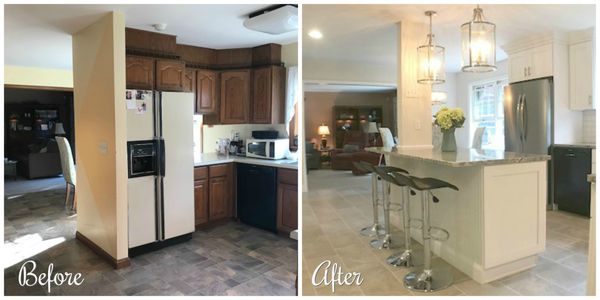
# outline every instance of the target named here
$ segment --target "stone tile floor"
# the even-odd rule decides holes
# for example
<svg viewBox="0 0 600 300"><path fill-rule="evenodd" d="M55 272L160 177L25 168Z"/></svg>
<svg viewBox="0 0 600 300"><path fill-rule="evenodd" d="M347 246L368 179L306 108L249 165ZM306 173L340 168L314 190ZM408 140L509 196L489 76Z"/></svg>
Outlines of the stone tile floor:
<svg viewBox="0 0 600 300"><path fill-rule="evenodd" d="M313 287L311 283L312 272L320 262L326 259L336 262L346 271L356 271L363 275L364 281L361 286L337 286L335 295L424 295L420 293L403 288L402 279L408 271L402 268L397 268L387 265L384 259L395 250L374 250L368 244L371 238L361 236L357 231L372 222L372 211L370 201L370 176L353 176L350 172L326 170L311 171L308 175L309 192L303 194L302 212L303 220L303 251L302 255L303 271L302 277L303 287L303 295L332 295L330 287ZM439 257L434 258L434 264L448 268L454 273L454 284L446 289L429 295L585 295L589 223L588 218L560 211L548 211L547 216L547 237L546 250L539 256L538 265L534 268L490 283L481 285L446 263ZM398 228L394 226L393 231L402 234Z"/></svg>
<svg viewBox="0 0 600 300"><path fill-rule="evenodd" d="M64 210L64 190L60 189L5 198L5 236L3 260L4 264L4 295L291 295L295 295L295 279L297 271L297 242L292 240L233 221L208 230L195 231L191 241L179 244L132 258L130 267L116 270L74 238L77 217ZM84 279L82 286L52 286L50 293L44 286L20 287L17 277L22 262L30 258L37 263L36 273L47 270L50 263L54 263L54 272L81 272Z"/></svg>

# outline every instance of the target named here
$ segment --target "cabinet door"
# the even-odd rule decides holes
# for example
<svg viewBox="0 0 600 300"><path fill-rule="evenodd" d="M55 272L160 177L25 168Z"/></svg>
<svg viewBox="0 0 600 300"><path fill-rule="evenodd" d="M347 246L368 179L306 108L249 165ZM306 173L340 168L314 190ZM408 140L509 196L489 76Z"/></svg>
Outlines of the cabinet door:
<svg viewBox="0 0 600 300"><path fill-rule="evenodd" d="M202 114L211 114L217 112L217 95L218 73L214 71L206 70L197 70L196 97L196 112Z"/></svg>
<svg viewBox="0 0 600 300"><path fill-rule="evenodd" d="M528 69L528 79L532 79L539 78L548 77L553 75L553 57L552 44L548 44L548 45L537 47L530 51L531 58L530 69Z"/></svg>
<svg viewBox="0 0 600 300"><path fill-rule="evenodd" d="M126 87L129 89L143 89L150 90L154 89L154 59L150 58L141 57L133 56L126 56Z"/></svg>
<svg viewBox="0 0 600 300"><path fill-rule="evenodd" d="M196 70L194 69L186 68L185 71L184 75L183 88L183 92L189 92L196 93Z"/></svg>
<svg viewBox="0 0 600 300"><path fill-rule="evenodd" d="M519 53L509 56L509 82L516 82L525 80L528 75L527 70L528 65L529 67L530 61L530 56L528 52Z"/></svg>
<svg viewBox="0 0 600 300"><path fill-rule="evenodd" d="M208 213L209 205L208 207L209 196L208 192L209 192L206 178L201 180L196 180L194 183L194 189L195 211L195 226L200 225L208 222Z"/></svg>
<svg viewBox="0 0 600 300"><path fill-rule="evenodd" d="M183 91L184 87L185 67L185 63L181 61L173 60L157 60L156 65L156 89L160 91Z"/></svg>
<svg viewBox="0 0 600 300"><path fill-rule="evenodd" d="M297 185L293 185L280 183L278 185L278 200L277 227L278 231L285 232L289 232L293 230L297 229L298 211L298 196Z"/></svg>
<svg viewBox="0 0 600 300"><path fill-rule="evenodd" d="M569 82L570 98L570 108L574 110L580 110L595 109L593 98L592 88L593 84L593 52L591 40L586 42L574 44L569 46L569 58L570 78Z"/></svg>
<svg viewBox="0 0 600 300"><path fill-rule="evenodd" d="M224 218L228 216L228 211L229 205L228 200L229 196L228 189L227 177L223 176L224 177L209 178L209 220L216 220Z"/></svg>
<svg viewBox="0 0 600 300"><path fill-rule="evenodd" d="M271 122L272 86L272 71L271 67L266 67L253 70L253 90L251 102L252 102L251 109L251 123L264 124L272 123Z"/></svg>
<svg viewBox="0 0 600 300"><path fill-rule="evenodd" d="M241 124L248 123L249 119L249 103L250 81L250 70L241 70L239 71L227 71L221 73L220 88L221 86L220 97L220 122L223 124Z"/></svg>

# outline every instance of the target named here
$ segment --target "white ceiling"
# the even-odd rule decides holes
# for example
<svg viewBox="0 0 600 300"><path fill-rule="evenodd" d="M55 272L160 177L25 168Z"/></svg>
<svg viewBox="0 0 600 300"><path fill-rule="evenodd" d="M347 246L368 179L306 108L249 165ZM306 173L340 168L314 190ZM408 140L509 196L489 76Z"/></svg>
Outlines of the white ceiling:
<svg viewBox="0 0 600 300"><path fill-rule="evenodd" d="M396 64L396 22L404 21L428 23L428 18L423 14L427 10L434 10L439 13L433 20L433 31L439 45L446 47L446 71L451 72L460 71L460 25L471 20L474 5L457 4L397 5L303 5L303 59L358 61L376 64ZM595 25L595 5L545 5L481 5L487 20L496 24L497 54L497 61L505 59L506 55L499 47L512 40L535 34L553 31L571 31L589 28ZM319 40L312 39L306 34L313 29L319 29L324 37Z"/></svg>
<svg viewBox="0 0 600 300"><path fill-rule="evenodd" d="M111 11L120 11L125 14L126 26L146 30L154 30L151 25L157 23L168 23L167 28L162 33L176 35L178 43L217 49L250 47L268 43L289 44L297 41L297 31L276 35L272 35L246 29L242 23L249 13L269 6L269 4L235 5L140 5L130 4L128 5L5 5L4 25L5 31L4 50L5 65L11 65L68 69L72 69L71 35L96 21L104 14Z"/></svg>

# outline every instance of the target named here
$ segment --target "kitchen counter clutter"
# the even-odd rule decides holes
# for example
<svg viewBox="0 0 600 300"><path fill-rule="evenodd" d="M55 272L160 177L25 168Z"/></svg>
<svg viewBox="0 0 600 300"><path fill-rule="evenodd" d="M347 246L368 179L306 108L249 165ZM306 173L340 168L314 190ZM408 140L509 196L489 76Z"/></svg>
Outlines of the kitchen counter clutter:
<svg viewBox="0 0 600 300"><path fill-rule="evenodd" d="M529 162L544 161L550 160L550 155L544 155L508 152L497 150L470 149L462 148L458 148L456 152L444 152L434 149L401 149L378 147L365 148L368 151L395 156L395 157L412 159L452 167L464 167L490 165L495 165L521 163Z"/></svg>
<svg viewBox="0 0 600 300"><path fill-rule="evenodd" d="M443 153L436 149L405 150L386 148L367 148L368 151L385 154L386 164L407 170L411 176L436 178L450 183L458 187L459 191L439 189L432 192L440 201L430 205L430 216L435 226L443 228L449 232L451 238L442 242L435 242L432 247L435 254L480 283L486 283L535 267L538 254L544 251L546 238L547 168L549 155L533 155L499 151L459 149L454 153ZM411 216L421 216L420 205L411 205ZM400 201L400 189L392 188L392 201ZM415 240L421 242L421 231L416 230L411 233Z"/></svg>
<svg viewBox="0 0 600 300"><path fill-rule="evenodd" d="M283 160L273 160L263 159L249 158L240 156L224 155L220 155L216 153L204 153L195 157L194 164L195 167L212 165L226 163L230 163L234 162L239 163L253 164L257 165L298 170L298 165L297 160L281 159Z"/></svg>

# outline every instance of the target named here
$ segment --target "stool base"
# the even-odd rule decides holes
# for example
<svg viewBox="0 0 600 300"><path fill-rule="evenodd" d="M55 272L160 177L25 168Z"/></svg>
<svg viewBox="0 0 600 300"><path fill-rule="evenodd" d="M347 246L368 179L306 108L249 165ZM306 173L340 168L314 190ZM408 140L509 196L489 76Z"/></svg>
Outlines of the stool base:
<svg viewBox="0 0 600 300"><path fill-rule="evenodd" d="M405 287L413 291L422 292L433 292L438 291L444 289L448 287L452 284L453 278L449 271L436 269L427 271L422 268L418 268L404 277L404 283Z"/></svg>
<svg viewBox="0 0 600 300"><path fill-rule="evenodd" d="M389 249L394 247L394 245L392 245L391 239L387 238L386 240L385 236L383 236L381 237L370 241L370 243L371 247L377 249Z"/></svg>
<svg viewBox="0 0 600 300"><path fill-rule="evenodd" d="M387 263L393 266L398 267L409 267L407 268L418 266L423 266L423 256L419 253L411 251L405 250L405 251L391 255L386 259Z"/></svg>
<svg viewBox="0 0 600 300"><path fill-rule="evenodd" d="M361 229L360 234L364 236L372 237L384 235L385 234L385 230L381 228L382 226L378 224L375 224Z"/></svg>

